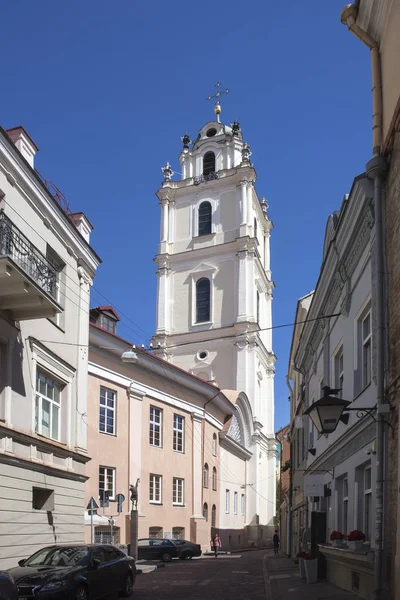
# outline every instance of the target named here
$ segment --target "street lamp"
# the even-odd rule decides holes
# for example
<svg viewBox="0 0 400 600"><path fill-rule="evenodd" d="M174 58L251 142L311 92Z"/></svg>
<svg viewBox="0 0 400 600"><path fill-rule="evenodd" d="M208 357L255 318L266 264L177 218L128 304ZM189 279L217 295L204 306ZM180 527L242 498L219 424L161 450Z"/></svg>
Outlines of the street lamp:
<svg viewBox="0 0 400 600"><path fill-rule="evenodd" d="M312 404L304 413L310 417L316 428L319 434L329 434L334 432L338 425L339 421L348 424L349 418L349 414L342 414L351 411L357 411L359 418L364 413L372 414L376 411L376 407L372 408L348 408L351 402L335 396L342 390L338 389L332 389L328 386L323 386L323 397Z"/></svg>
<svg viewBox="0 0 400 600"><path fill-rule="evenodd" d="M137 354L134 350L134 348L130 348L132 349L127 350L122 354L121 358L123 362L133 363L137 363L139 359Z"/></svg>

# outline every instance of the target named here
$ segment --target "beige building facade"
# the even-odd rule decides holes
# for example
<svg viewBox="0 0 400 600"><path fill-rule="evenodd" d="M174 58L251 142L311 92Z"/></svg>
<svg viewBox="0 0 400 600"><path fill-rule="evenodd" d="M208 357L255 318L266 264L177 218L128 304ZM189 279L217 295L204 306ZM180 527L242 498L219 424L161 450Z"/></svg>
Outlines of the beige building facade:
<svg viewBox="0 0 400 600"><path fill-rule="evenodd" d="M88 426L88 447L92 460L87 464L86 505L92 496L98 505L103 491L107 490L110 496L109 507L99 507L93 518L93 540L130 544L130 515L131 507L129 486L139 481L138 518L139 538L155 537L184 538L200 544L203 550L209 550L212 533L218 528L224 547L235 548L257 543L257 535L246 524L245 513L248 495L254 493L247 486L246 474L252 451L246 444L250 440L249 423L245 413L246 399L234 391L225 391L141 349L135 349L136 360L128 363L121 360L122 354L132 348L131 344L117 335L118 316L110 306L91 309L87 422ZM85 519L87 541L91 540L91 518L87 511ZM123 494L122 512L118 513L117 494Z"/></svg>
<svg viewBox="0 0 400 600"><path fill-rule="evenodd" d="M82 213L72 214L58 189L49 189L34 167L35 155L38 148L24 129L20 127L6 131L0 128L0 514L0 568L12 567L46 544L81 542L84 536L84 487L88 460L86 427L88 318L90 299L90 286L100 260L89 244L91 225Z"/></svg>

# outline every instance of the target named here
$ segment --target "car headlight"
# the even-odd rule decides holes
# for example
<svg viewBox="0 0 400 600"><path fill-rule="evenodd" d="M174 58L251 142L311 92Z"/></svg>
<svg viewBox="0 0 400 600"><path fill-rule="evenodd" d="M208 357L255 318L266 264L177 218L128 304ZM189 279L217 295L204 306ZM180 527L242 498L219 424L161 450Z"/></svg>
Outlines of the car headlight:
<svg viewBox="0 0 400 600"><path fill-rule="evenodd" d="M56 580L58 581L54 581L46 583L41 589L41 591L51 591L65 589L68 585L68 581L66 580Z"/></svg>

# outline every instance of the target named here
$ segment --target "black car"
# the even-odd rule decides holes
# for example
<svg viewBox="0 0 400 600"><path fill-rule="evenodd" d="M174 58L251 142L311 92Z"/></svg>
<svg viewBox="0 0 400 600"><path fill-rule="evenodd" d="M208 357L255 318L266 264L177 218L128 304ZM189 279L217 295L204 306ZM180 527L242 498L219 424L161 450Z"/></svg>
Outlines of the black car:
<svg viewBox="0 0 400 600"><path fill-rule="evenodd" d="M9 573L4 571L0 571L0 600L17 600L17 590L16 585L13 578Z"/></svg>
<svg viewBox="0 0 400 600"><path fill-rule="evenodd" d="M178 557L181 559L191 559L194 557L199 557L202 553L200 545L186 540L176 539L172 540L175 546L176 545L178 549Z"/></svg>
<svg viewBox="0 0 400 600"><path fill-rule="evenodd" d="M173 558L178 557L178 548L168 539L138 539L138 559L157 560L161 560L168 563Z"/></svg>
<svg viewBox="0 0 400 600"><path fill-rule="evenodd" d="M19 566L8 570L16 582L19 600L30 600L34 598L41 600L96 600L118 591L121 596L128 597L132 591L136 575L135 561L111 545L72 545L70 546L50 546L40 550L27 559L19 561Z"/></svg>

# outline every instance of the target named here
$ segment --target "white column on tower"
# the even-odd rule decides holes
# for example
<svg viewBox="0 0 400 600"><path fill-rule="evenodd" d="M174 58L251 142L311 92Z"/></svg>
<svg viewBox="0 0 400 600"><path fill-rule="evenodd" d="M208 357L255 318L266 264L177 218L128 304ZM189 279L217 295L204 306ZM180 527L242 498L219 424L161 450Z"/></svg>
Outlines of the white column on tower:
<svg viewBox="0 0 400 600"><path fill-rule="evenodd" d="M248 214L247 189L247 181L245 180L241 180L239 186L241 189L240 210L241 208L241 225L247 226Z"/></svg>
<svg viewBox="0 0 400 600"><path fill-rule="evenodd" d="M161 243L163 243L167 242L168 238L168 206L169 202L167 198L164 198L160 200L161 212L161 218L160 239Z"/></svg>
<svg viewBox="0 0 400 600"><path fill-rule="evenodd" d="M169 331L169 315L168 311L169 305L168 306L169 290L169 272L170 270L164 261L162 265L161 263L157 272L158 280L157 307L157 326L156 333L163 333Z"/></svg>
<svg viewBox="0 0 400 600"><path fill-rule="evenodd" d="M237 321L247 321L248 305L247 297L248 285L248 254L247 250L241 250L237 254L239 260L238 271L239 269L238 284L238 310Z"/></svg>

